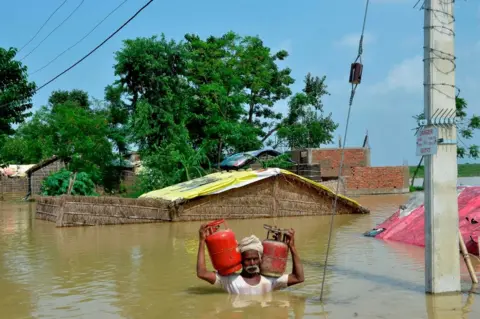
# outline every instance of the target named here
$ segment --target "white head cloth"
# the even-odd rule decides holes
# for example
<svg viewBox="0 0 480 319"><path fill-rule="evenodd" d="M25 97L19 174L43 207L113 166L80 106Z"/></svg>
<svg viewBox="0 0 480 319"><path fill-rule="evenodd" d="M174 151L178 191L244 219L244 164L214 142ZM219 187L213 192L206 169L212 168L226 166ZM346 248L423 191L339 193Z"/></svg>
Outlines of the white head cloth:
<svg viewBox="0 0 480 319"><path fill-rule="evenodd" d="M260 257L263 253L263 247L262 243L259 238L258 239L255 235L251 235L251 236L243 238L239 243L238 246L240 253L242 253L249 250L255 250L260 253Z"/></svg>

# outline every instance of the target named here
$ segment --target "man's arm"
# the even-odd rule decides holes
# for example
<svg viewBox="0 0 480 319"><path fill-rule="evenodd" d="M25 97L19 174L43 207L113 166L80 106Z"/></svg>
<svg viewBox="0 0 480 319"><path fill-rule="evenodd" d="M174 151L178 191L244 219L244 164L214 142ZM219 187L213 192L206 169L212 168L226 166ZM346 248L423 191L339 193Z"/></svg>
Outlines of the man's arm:
<svg viewBox="0 0 480 319"><path fill-rule="evenodd" d="M303 265L302 265L298 254L295 246L294 237L295 232L292 228L287 235L288 236L287 243L290 249L291 254L292 258L292 273L288 275L288 280L287 285L290 286L300 283L304 282L304 276Z"/></svg>
<svg viewBox="0 0 480 319"><path fill-rule="evenodd" d="M214 284L216 281L216 273L212 271L208 271L206 267L205 260L205 242L206 232L205 225L202 225L199 231L199 245L197 257L197 277L206 281L210 283L210 284Z"/></svg>

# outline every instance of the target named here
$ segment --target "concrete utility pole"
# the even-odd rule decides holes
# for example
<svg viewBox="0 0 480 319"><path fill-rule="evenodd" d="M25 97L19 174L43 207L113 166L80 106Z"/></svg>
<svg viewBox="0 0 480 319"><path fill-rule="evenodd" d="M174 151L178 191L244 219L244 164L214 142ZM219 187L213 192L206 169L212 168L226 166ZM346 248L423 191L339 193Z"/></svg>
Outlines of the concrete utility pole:
<svg viewBox="0 0 480 319"><path fill-rule="evenodd" d="M425 289L427 293L443 293L460 291L460 265L458 231L459 233L457 194L456 190L457 182L457 160L456 127L453 123L455 116L455 95L454 30L453 14L454 0L424 0L425 20L424 39L425 43L424 54L424 106L426 135L433 132L437 145L432 146L433 152L425 156Z"/></svg>

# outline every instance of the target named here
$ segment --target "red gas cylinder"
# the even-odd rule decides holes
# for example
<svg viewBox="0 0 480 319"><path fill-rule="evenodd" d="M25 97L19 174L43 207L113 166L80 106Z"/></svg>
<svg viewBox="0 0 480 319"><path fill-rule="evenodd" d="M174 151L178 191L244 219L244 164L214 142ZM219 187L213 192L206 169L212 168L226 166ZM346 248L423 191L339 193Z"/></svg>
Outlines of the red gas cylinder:
<svg viewBox="0 0 480 319"><path fill-rule="evenodd" d="M267 238L262 242L263 246L263 255L260 267L261 271L261 274L265 276L278 278L285 273L287 262L289 249L287 244L285 243L286 239L286 230L281 229L267 225L264 225L264 228L268 230L267 234Z"/></svg>
<svg viewBox="0 0 480 319"><path fill-rule="evenodd" d="M238 244L233 231L229 229L224 219L220 219L207 224L207 236L205 240L209 254L213 267L217 270L219 274L223 276L231 274L242 269L241 260L241 254L237 248ZM224 225L225 229L220 230L220 225Z"/></svg>

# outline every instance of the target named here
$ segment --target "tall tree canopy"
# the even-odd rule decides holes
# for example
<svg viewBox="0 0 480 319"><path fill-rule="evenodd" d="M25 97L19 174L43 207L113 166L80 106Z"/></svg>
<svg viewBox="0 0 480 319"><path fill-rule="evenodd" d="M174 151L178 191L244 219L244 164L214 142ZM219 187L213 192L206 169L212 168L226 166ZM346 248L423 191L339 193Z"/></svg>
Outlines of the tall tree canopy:
<svg viewBox="0 0 480 319"><path fill-rule="evenodd" d="M322 98L329 94L325 82L325 78L314 77L309 73L305 78L305 86L302 92L296 94L290 99L288 116L277 126L277 130L278 143L293 148L304 148L308 147L313 148L318 147L322 144L327 144L333 142L333 132L337 129L338 125L331 119L331 113L326 116L324 114Z"/></svg>
<svg viewBox="0 0 480 319"><path fill-rule="evenodd" d="M109 88L110 96L116 96L116 112L122 116L127 135L127 142L138 146L148 172L148 179L156 182L157 187L181 181L201 175L208 167L217 165L227 154L260 148L271 135L277 133L292 146L309 145L313 146L329 142L336 125L329 116L323 117L322 96L326 94L325 79L307 75L305 91L296 95L290 102L290 114L285 120L275 107L275 103L291 96L290 84L294 83L290 68L280 68L276 63L289 57L286 51L272 52L259 37L242 37L235 33L229 32L220 36L210 36L204 39L194 34L186 34L183 41L167 40L165 36L126 40L122 49L116 53L115 75L119 78ZM302 137L306 131L309 137ZM162 178L153 178L161 174Z"/></svg>
<svg viewBox="0 0 480 319"><path fill-rule="evenodd" d="M337 126L329 116L324 115L322 100L327 93L325 79L307 74L303 91L293 95L290 87L294 82L289 68L281 67L278 62L288 59L288 51L273 52L258 36L241 36L231 31L222 35L203 38L194 34L186 34L181 41L169 40L164 35L124 40L122 49L115 53L114 72L117 80L105 88L103 102L90 101L89 95L81 90L61 90L52 92L47 105L39 109L29 121L20 125L15 135L8 137L0 148L0 154L17 163L35 163L54 154L71 161L68 168L72 172L88 172L98 184L102 175L114 173L108 168L113 158L127 154L130 147L138 148L145 169L141 179L144 191L166 186L204 175L219 163L226 155L261 148L273 136L277 136L282 145L293 147L313 147L332 141L332 134ZM282 114L276 106L277 102L288 99L288 114Z"/></svg>

